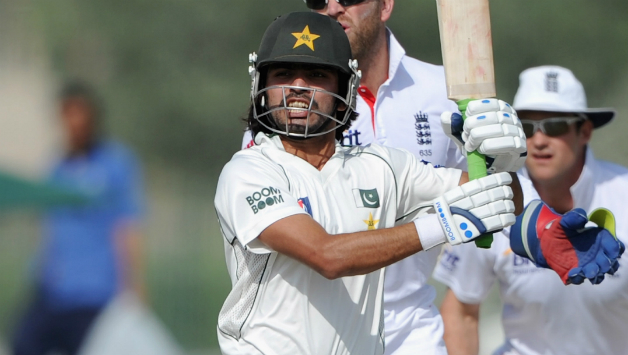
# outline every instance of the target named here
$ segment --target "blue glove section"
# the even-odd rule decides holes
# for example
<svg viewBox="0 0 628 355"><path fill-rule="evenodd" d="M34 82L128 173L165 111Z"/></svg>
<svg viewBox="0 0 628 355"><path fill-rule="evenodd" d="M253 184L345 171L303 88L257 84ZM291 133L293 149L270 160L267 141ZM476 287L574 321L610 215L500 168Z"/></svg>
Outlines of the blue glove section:
<svg viewBox="0 0 628 355"><path fill-rule="evenodd" d="M511 248L517 254L533 260L538 266L552 269L559 274L564 283L581 284L586 278L593 284L598 284L604 280L605 274L614 274L620 266L618 261L625 249L624 244L620 241L607 229L600 227L584 227L589 221L584 210L579 208L572 210L561 216L540 201L533 201L517 219L511 230ZM610 217L615 221L609 211Z"/></svg>
<svg viewBox="0 0 628 355"><path fill-rule="evenodd" d="M560 224L568 238L569 238L579 260L587 261L569 271L568 278L573 284L581 284L585 278L590 280L594 284L598 284L602 282L606 273L613 275L619 267L618 258L623 254L625 247L623 243L615 238L607 229L597 227L593 228L585 228L585 225L588 221L585 210L577 209L581 213L575 214L569 212L561 219Z"/></svg>
<svg viewBox="0 0 628 355"><path fill-rule="evenodd" d="M451 118L451 133L463 146L465 143L462 138L462 134L464 129L464 121L462 115L461 115L457 113L452 113Z"/></svg>
<svg viewBox="0 0 628 355"><path fill-rule="evenodd" d="M526 206L523 213L517 216L515 224L511 227L510 242L511 248L515 254L528 258L538 265L546 265L545 259L540 251L539 240L536 229L538 224L538 220L540 212L544 205L540 200L535 200ZM560 215L556 214L556 218L560 218Z"/></svg>
<svg viewBox="0 0 628 355"><path fill-rule="evenodd" d="M456 207L450 207L451 213L455 220L457 215L463 217L467 220L476 228L479 235L486 234L487 230L482 221L467 210ZM465 237L468 239L478 236L472 232L470 226L463 222L458 226L461 232L463 232Z"/></svg>

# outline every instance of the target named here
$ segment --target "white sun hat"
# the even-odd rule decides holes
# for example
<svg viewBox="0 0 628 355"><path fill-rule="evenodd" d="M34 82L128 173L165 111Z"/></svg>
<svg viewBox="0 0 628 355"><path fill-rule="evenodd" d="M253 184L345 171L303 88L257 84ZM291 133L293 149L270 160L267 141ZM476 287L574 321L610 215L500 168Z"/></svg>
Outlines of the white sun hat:
<svg viewBox="0 0 628 355"><path fill-rule="evenodd" d="M585 91L582 84L574 75L571 70L558 66L541 66L524 70L519 77L520 84L514 99L513 106L515 110L520 111L572 112L582 114L592 121L594 128L600 127L611 121L615 114L615 110L611 108L598 108L592 109L588 108Z"/></svg>

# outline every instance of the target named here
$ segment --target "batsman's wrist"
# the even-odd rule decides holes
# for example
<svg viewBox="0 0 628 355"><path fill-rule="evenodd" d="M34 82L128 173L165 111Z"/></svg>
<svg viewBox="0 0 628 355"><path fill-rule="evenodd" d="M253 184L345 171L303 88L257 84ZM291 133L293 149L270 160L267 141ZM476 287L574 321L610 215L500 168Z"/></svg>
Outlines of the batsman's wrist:
<svg viewBox="0 0 628 355"><path fill-rule="evenodd" d="M423 250L427 250L444 243L448 240L442 228L437 214L427 214L418 218L413 221L423 248Z"/></svg>

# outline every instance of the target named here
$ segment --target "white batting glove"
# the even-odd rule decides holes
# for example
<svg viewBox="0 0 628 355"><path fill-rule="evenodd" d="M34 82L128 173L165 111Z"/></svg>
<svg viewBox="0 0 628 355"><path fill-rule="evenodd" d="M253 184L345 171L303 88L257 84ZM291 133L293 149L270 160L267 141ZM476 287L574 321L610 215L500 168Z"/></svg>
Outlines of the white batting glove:
<svg viewBox="0 0 628 355"><path fill-rule="evenodd" d="M514 224L516 220L514 213L515 207L512 199L514 195L508 184L512 183L512 178L508 173L502 172L471 181L447 192L442 196L433 201L437 219L440 224L441 231L435 231L434 227L429 225L434 220L433 215L415 220L415 225L425 251L426 250L445 241L453 245L469 242L486 233L499 230Z"/></svg>
<svg viewBox="0 0 628 355"><path fill-rule="evenodd" d="M483 99L469 102L465 113L467 117L460 128L461 116L456 113L444 112L441 116L441 123L445 132L460 147L464 143L463 154L476 150L487 157L487 169L490 173L510 171L514 172L520 169L524 164L527 151L526 144L526 138L516 112L510 105L503 101L495 99Z"/></svg>

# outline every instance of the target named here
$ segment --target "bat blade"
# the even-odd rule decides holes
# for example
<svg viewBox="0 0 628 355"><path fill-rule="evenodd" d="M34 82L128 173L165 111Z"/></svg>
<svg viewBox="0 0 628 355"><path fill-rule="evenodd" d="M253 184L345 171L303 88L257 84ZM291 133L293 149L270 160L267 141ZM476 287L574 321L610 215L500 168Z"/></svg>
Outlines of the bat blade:
<svg viewBox="0 0 628 355"><path fill-rule="evenodd" d="M495 87L492 42L490 21L489 0L437 0L438 15L442 54L446 77L448 97L453 100L459 100L473 98L496 97Z"/></svg>
<svg viewBox="0 0 628 355"><path fill-rule="evenodd" d="M436 0L437 4L439 27L444 68L445 72L448 98L457 101L460 111L466 120L465 113L469 99L496 97L495 86L489 4L489 0ZM477 179L487 175L485 157L476 151L467 154L468 171L470 180ZM475 244L481 248L489 248L493 242L492 234L486 234L476 239Z"/></svg>

